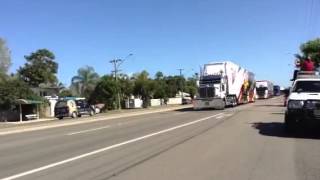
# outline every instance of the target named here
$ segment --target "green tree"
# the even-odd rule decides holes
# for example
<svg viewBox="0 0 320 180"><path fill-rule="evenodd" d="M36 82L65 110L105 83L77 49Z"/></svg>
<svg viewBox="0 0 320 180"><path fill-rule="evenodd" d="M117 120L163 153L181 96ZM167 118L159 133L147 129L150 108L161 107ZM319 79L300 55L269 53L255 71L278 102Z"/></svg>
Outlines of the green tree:
<svg viewBox="0 0 320 180"><path fill-rule="evenodd" d="M15 105L15 101L18 99L22 99L39 100L43 100L43 99L35 94L34 93L29 87L26 83L20 80L15 78L13 78L0 82L0 109L2 109L6 110L11 108Z"/></svg>
<svg viewBox="0 0 320 180"><path fill-rule="evenodd" d="M11 60L10 51L6 44L6 42L2 39L0 37L0 81L3 81L7 76L8 71L10 66L11 66Z"/></svg>
<svg viewBox="0 0 320 180"><path fill-rule="evenodd" d="M133 94L138 97L141 97L143 101L143 107L145 108L149 106L150 104L150 100L153 96L154 91L154 87L155 85L152 80L149 79L149 74L147 71L143 71L140 73L138 73L134 75L134 79L135 79L134 83Z"/></svg>
<svg viewBox="0 0 320 180"><path fill-rule="evenodd" d="M67 89L64 89L60 91L58 95L60 97L72 97L73 95L71 90Z"/></svg>
<svg viewBox="0 0 320 180"><path fill-rule="evenodd" d="M319 66L320 60L320 38L316 38L318 39L311 40L307 42L302 44L300 47L301 53L303 54L296 54L295 57L300 60L302 61L306 59L309 56L311 56L311 59L315 61L317 65L318 66Z"/></svg>
<svg viewBox="0 0 320 180"><path fill-rule="evenodd" d="M133 96L133 89L134 85L133 81L131 81L129 76L125 74L120 74L118 77L118 82L121 95L121 99L122 103L126 98L129 98L132 94Z"/></svg>
<svg viewBox="0 0 320 180"><path fill-rule="evenodd" d="M194 97L197 92L197 87L196 78L192 77L190 78L188 78L187 82L186 80L186 85L184 89L185 89L185 92L189 93L192 99Z"/></svg>
<svg viewBox="0 0 320 180"><path fill-rule="evenodd" d="M155 80L160 80L164 79L164 74L160 71L158 71L155 75Z"/></svg>
<svg viewBox="0 0 320 180"><path fill-rule="evenodd" d="M80 96L85 96L83 97L89 98L91 93L92 93L99 79L99 75L95 72L94 68L89 66L85 66L85 67L78 69L78 75L74 76L71 81L71 88L74 89L76 94Z"/></svg>
<svg viewBox="0 0 320 180"><path fill-rule="evenodd" d="M56 76L58 69L58 65L55 61L54 62L55 58L54 54L50 51L46 49L40 49L35 52L31 53L29 56L25 56L27 63L25 63L24 67L20 67L18 71L19 74L22 79L30 85L34 87L38 87L40 83L49 84L54 84L58 81Z"/></svg>
<svg viewBox="0 0 320 180"><path fill-rule="evenodd" d="M154 89L154 98L159 99L164 99L168 98L168 95L166 89L168 88L166 83L164 74L160 71L155 74L155 77L154 82L155 80Z"/></svg>
<svg viewBox="0 0 320 180"><path fill-rule="evenodd" d="M167 86L166 93L168 96L169 97L175 97L176 94L180 91L184 91L185 83L185 78L182 76L169 76L165 78L166 80Z"/></svg>
<svg viewBox="0 0 320 180"><path fill-rule="evenodd" d="M106 108L111 109L115 109L117 105L116 103L117 89L117 85L115 81L114 77L108 75L104 75L97 84L94 90L89 99L90 102L93 103L102 103L106 105Z"/></svg>

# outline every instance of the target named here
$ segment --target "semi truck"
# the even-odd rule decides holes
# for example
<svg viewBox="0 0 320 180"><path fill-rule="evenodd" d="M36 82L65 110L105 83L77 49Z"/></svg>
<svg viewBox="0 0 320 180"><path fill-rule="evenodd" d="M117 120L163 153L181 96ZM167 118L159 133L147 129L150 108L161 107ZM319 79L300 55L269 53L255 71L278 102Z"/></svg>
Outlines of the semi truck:
<svg viewBox="0 0 320 180"><path fill-rule="evenodd" d="M234 63L229 61L224 61L222 62L212 62L204 65L200 73L200 76L198 84L198 92L196 97L193 102L194 109L204 109L208 108L219 109L223 109L227 106L235 106L243 103L254 102L255 96L255 79L254 74Z"/></svg>
<svg viewBox="0 0 320 180"><path fill-rule="evenodd" d="M279 85L274 85L273 88L273 95L276 96L280 96L281 94L281 89Z"/></svg>
<svg viewBox="0 0 320 180"><path fill-rule="evenodd" d="M256 81L256 98L259 99L267 99L273 97L274 91L274 87L272 82L267 80L258 80L260 81Z"/></svg>

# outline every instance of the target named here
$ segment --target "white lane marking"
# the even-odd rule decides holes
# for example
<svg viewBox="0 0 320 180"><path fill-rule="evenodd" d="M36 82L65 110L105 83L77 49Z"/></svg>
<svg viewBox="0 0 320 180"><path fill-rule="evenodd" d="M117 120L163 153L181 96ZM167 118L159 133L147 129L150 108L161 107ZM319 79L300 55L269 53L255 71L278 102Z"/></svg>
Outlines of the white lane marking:
<svg viewBox="0 0 320 180"><path fill-rule="evenodd" d="M61 165L80 159L97 154L103 152L122 146L143 140L151 137L169 132L178 129L208 120L208 119L219 116L224 113L220 113L215 115L214 115L203 118L187 123L176 126L166 129L153 133L149 134L133 139L116 144L106 147L87 153L80 155L67 159L44 166L34 169L27 171L14 175L1 179L2 180L11 180L15 179L32 174L51 168Z"/></svg>
<svg viewBox="0 0 320 180"><path fill-rule="evenodd" d="M223 115L216 117L216 119L220 119L224 117Z"/></svg>
<svg viewBox="0 0 320 180"><path fill-rule="evenodd" d="M27 132L40 130L49 129L53 128L70 126L74 125L90 123L94 122L103 121L114 119L124 118L129 117L139 116L143 115L159 113L164 112L172 111L180 109L183 109L180 107L173 107L173 108L157 110L153 110L148 112L129 112L125 114L121 114L113 116L107 117L96 117L93 119L88 119L85 121L77 121L67 122L60 124L51 125L34 127L20 129L16 129L0 132L0 136L12 134Z"/></svg>
<svg viewBox="0 0 320 180"><path fill-rule="evenodd" d="M226 117L229 117L233 115L234 114L225 114Z"/></svg>
<svg viewBox="0 0 320 180"><path fill-rule="evenodd" d="M85 133L99 130L108 128L111 126L108 125L106 126L105 126L97 128L85 130L71 133L66 134L68 135L73 135Z"/></svg>

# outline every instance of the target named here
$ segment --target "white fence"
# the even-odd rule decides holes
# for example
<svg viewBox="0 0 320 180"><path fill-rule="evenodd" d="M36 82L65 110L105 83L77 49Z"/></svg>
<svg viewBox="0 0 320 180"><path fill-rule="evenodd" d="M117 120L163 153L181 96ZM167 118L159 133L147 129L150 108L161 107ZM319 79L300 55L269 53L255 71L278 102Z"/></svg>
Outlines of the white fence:
<svg viewBox="0 0 320 180"><path fill-rule="evenodd" d="M169 98L167 104L170 105L178 105L182 104L182 98Z"/></svg>
<svg viewBox="0 0 320 180"><path fill-rule="evenodd" d="M160 99L151 99L151 106L161 106L162 105L161 101L163 100Z"/></svg>

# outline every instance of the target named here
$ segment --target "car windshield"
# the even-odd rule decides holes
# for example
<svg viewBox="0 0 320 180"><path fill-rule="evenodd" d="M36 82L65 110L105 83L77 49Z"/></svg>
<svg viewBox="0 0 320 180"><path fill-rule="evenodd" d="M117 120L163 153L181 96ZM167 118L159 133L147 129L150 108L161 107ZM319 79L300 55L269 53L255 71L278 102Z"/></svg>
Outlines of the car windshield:
<svg viewBox="0 0 320 180"><path fill-rule="evenodd" d="M89 105L85 102L87 101L79 100L77 100L76 102L77 106L80 106L81 108L86 107Z"/></svg>
<svg viewBox="0 0 320 180"><path fill-rule="evenodd" d="M295 85L292 92L320 92L320 81L298 81Z"/></svg>
<svg viewBox="0 0 320 180"><path fill-rule="evenodd" d="M62 107L66 107L67 106L67 102L65 101L61 101L57 102L57 103L55 107L59 108Z"/></svg>

